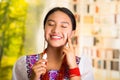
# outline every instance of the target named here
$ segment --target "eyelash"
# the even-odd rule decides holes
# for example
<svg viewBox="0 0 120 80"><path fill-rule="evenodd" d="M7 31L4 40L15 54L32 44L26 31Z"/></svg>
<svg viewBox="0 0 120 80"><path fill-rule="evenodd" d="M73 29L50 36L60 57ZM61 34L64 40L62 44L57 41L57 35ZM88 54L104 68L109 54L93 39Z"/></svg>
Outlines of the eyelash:
<svg viewBox="0 0 120 80"><path fill-rule="evenodd" d="M67 28L67 26L62 26L62 28Z"/></svg>
<svg viewBox="0 0 120 80"><path fill-rule="evenodd" d="M48 23L49 26L54 26L55 24ZM67 28L67 26L62 25L61 27L63 28Z"/></svg>
<svg viewBox="0 0 120 80"><path fill-rule="evenodd" d="M49 24L51 23L47 24L50 26L54 26L54 24Z"/></svg>

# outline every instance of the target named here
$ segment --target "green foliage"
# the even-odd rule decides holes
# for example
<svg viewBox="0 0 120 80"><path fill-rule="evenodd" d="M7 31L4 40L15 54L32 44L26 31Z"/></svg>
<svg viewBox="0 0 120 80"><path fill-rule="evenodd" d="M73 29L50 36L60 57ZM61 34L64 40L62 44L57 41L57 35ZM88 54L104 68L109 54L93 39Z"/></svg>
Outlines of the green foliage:
<svg viewBox="0 0 120 80"><path fill-rule="evenodd" d="M25 29L26 17L28 4L23 0L11 0L7 1L1 1L0 4L0 35L1 33L0 38L1 38L0 41L0 51L1 49L0 53L2 57L3 53L5 53L3 54L7 56L10 55L8 56L12 55L11 56L15 55L15 57L18 53L18 55L21 54L22 54L23 48L22 48L23 46L25 33Z"/></svg>
<svg viewBox="0 0 120 80"><path fill-rule="evenodd" d="M33 43L33 38L35 35L35 29L39 29L38 28L40 21L40 14L42 13L43 7L43 2L45 2L46 1L38 0L5 0L0 0L0 80L11 80L12 72L12 68L14 63L15 63L19 56L26 54L25 49L30 52L33 48L32 41ZM27 1L29 2L26 2Z"/></svg>
<svg viewBox="0 0 120 80"><path fill-rule="evenodd" d="M23 54L24 50L24 46L25 36L25 28L27 12L28 7L28 3L25 2L25 0L1 0L0 5L0 70L2 74L0 74L0 80L11 80L12 68L13 65L17 58L18 57Z"/></svg>

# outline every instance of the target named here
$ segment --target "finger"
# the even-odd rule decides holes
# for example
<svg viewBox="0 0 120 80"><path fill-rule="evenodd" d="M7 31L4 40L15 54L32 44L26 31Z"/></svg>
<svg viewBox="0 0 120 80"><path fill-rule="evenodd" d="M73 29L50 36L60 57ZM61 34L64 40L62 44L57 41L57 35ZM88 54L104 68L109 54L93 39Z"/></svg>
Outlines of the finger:
<svg viewBox="0 0 120 80"><path fill-rule="evenodd" d="M47 70L45 69L43 69L39 71L39 75L44 75L45 74Z"/></svg>
<svg viewBox="0 0 120 80"><path fill-rule="evenodd" d="M38 60L35 64L35 65L43 63L43 64L48 62L47 61L46 59L42 59Z"/></svg>
<svg viewBox="0 0 120 80"><path fill-rule="evenodd" d="M41 71L40 70L39 75L43 75L47 72L45 71Z"/></svg>
<svg viewBox="0 0 120 80"><path fill-rule="evenodd" d="M71 48L72 48L72 45L71 38L68 38L68 47Z"/></svg>
<svg viewBox="0 0 120 80"><path fill-rule="evenodd" d="M40 59L35 63L47 62L47 59Z"/></svg>
<svg viewBox="0 0 120 80"><path fill-rule="evenodd" d="M32 69L35 73L37 69L37 72L39 70L46 69L47 66L44 64L36 64L38 65L33 65Z"/></svg>
<svg viewBox="0 0 120 80"><path fill-rule="evenodd" d="M46 64L40 63L38 64L36 64L32 66L33 71L34 70L38 68L44 67L45 69L47 67Z"/></svg>
<svg viewBox="0 0 120 80"><path fill-rule="evenodd" d="M46 71L46 68L42 67L35 69L36 72Z"/></svg>
<svg viewBox="0 0 120 80"><path fill-rule="evenodd" d="M64 47L63 50L64 55L62 56L68 55L69 55L69 54L71 51L69 47Z"/></svg>
<svg viewBox="0 0 120 80"><path fill-rule="evenodd" d="M40 67L42 68L38 68L34 70L33 70L36 75L38 75L38 76L46 73L46 68Z"/></svg>

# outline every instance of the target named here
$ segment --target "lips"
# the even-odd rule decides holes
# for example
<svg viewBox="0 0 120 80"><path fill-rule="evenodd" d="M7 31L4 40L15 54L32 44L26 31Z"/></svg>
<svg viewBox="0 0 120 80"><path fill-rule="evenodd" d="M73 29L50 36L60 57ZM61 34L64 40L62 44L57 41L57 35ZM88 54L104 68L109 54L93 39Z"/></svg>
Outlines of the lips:
<svg viewBox="0 0 120 80"><path fill-rule="evenodd" d="M51 39L55 40L59 40L63 37L56 35L51 35Z"/></svg>

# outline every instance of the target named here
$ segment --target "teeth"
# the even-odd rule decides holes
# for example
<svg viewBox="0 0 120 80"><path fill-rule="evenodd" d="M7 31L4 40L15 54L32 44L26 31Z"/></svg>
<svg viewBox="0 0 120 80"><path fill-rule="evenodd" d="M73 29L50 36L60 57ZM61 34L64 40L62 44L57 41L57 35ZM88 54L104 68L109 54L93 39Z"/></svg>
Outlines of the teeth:
<svg viewBox="0 0 120 80"><path fill-rule="evenodd" d="M56 36L52 36L52 38L60 38L62 37Z"/></svg>

